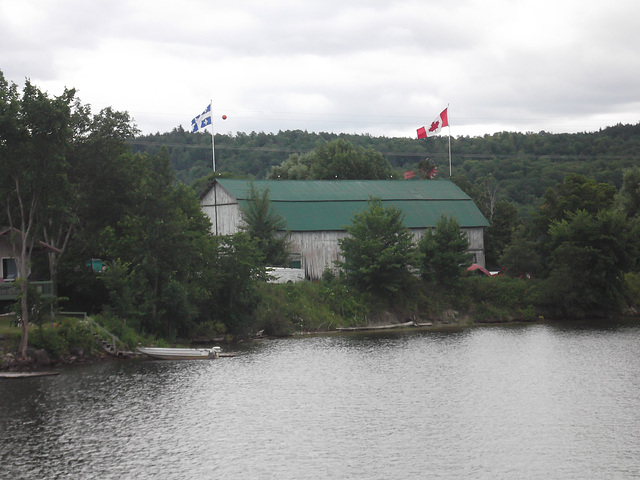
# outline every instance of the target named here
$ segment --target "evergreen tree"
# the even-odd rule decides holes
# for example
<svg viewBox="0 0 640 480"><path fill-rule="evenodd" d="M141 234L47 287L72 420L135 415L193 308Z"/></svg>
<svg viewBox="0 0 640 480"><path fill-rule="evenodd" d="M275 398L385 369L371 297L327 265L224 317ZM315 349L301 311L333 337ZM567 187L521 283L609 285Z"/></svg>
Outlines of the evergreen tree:
<svg viewBox="0 0 640 480"><path fill-rule="evenodd" d="M248 203L241 210L241 216L244 223L241 230L247 233L249 237L255 240L257 247L263 256L266 266L283 266L288 264L290 253L290 244L286 227L286 220L273 210L270 199L270 192L268 188L259 191L251 181Z"/></svg>
<svg viewBox="0 0 640 480"><path fill-rule="evenodd" d="M411 234L403 224L404 216L399 208L392 206L384 207L380 199L373 198L368 201L368 209L355 215L352 224L345 227L348 236L340 240L339 243L344 261L337 263L345 272L348 281L362 290L383 296L388 299L402 290L407 284L411 276L410 269L413 261L414 249Z"/></svg>
<svg viewBox="0 0 640 480"><path fill-rule="evenodd" d="M471 257L468 251L469 243L465 233L461 231L458 222L453 218L442 216L433 231L427 231L419 243L420 259L420 272L423 279L445 288L452 288L457 286L462 272L471 264Z"/></svg>

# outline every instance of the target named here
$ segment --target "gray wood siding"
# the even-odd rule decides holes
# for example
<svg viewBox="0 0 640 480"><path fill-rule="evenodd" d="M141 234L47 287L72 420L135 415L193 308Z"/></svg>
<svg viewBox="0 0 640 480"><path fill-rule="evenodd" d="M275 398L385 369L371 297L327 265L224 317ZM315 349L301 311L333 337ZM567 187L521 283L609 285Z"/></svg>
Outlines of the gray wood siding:
<svg viewBox="0 0 640 480"><path fill-rule="evenodd" d="M240 209L237 200L217 183L214 188L210 189L204 197L200 200L202 211L211 219L211 232L217 235L230 235L236 233L239 229L241 221Z"/></svg>
<svg viewBox="0 0 640 480"><path fill-rule="evenodd" d="M338 240L347 236L345 231L296 231L290 233L290 237L293 253L301 256L301 267L305 271L306 277L313 280L320 279L326 268L336 270L335 262L341 258ZM238 231L242 223L238 201L217 183L202 198L200 203L203 211L211 220L213 233L219 235L231 235ZM469 252L475 256L475 262L484 267L485 263L483 232L482 226L475 228L462 228L469 240ZM411 229L416 244L422 238L426 229Z"/></svg>
<svg viewBox="0 0 640 480"><path fill-rule="evenodd" d="M469 245L468 252L475 256L474 262L485 268L484 239L484 232L483 227L470 228L468 227L464 227L460 230L465 233L469 241ZM414 236L414 242L417 244L424 235L427 229L411 229Z"/></svg>
<svg viewBox="0 0 640 480"><path fill-rule="evenodd" d="M300 253L302 261L302 267L305 271L307 278L315 280L320 279L323 273L326 268L335 269L334 262L340 258L340 249L338 243L338 239L346 237L346 232L330 231L324 231L320 232L291 232L290 237L293 253Z"/></svg>

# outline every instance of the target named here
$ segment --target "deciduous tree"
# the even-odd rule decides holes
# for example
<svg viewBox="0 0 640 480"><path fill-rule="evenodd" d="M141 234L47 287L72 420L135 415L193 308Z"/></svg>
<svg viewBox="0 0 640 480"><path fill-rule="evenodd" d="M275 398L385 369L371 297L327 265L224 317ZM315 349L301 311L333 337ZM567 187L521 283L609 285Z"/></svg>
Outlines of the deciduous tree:
<svg viewBox="0 0 640 480"><path fill-rule="evenodd" d="M634 263L638 252L638 241L622 213L606 209L594 215L582 209L568 215L565 219L553 222L550 228L550 274L546 291L548 302L557 313L572 317L619 312L623 304L624 294L624 274L630 270Z"/></svg>
<svg viewBox="0 0 640 480"><path fill-rule="evenodd" d="M21 292L21 331L20 354L25 357L28 343L29 302L27 281L31 272L31 256L34 246L41 238L41 228L46 222L48 213L55 208L59 209L68 189L68 163L66 157L72 135L71 125L71 114L75 91L65 89L61 96L50 98L27 80L21 97L15 84L9 84L0 71L0 164L0 190L4 206L1 216L13 230L12 242Z"/></svg>

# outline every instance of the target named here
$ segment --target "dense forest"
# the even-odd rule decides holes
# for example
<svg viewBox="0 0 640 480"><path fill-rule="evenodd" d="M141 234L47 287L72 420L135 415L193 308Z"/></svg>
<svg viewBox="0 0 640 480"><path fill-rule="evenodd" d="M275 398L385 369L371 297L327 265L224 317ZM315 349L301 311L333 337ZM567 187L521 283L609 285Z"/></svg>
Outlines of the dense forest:
<svg viewBox="0 0 640 480"><path fill-rule="evenodd" d="M413 244L398 211L371 201L369 209L356 216L341 247L344 258L339 272L328 270L322 281L278 286L268 283L267 266L287 256L286 243L277 241L284 224L270 208L268 191L256 191L248 209L242 212L245 224L241 232L229 237L212 236L209 219L201 212L198 195L212 177L211 135L176 130L141 137L129 114L107 108L96 113L78 100L73 89L53 98L28 81L22 92L0 74L0 224L12 246L17 276L9 281L21 290L16 304L2 306L15 311L21 319L21 354L25 356L30 324L44 325L45 312L63 309L88 312L134 346L144 334L164 341L210 339L220 335L245 336L257 331L284 335L301 328L313 330L362 323L392 311L396 318L442 318L446 311L461 310L472 321L532 320L541 316L572 318L617 314L640 305L640 170L637 166L640 125L616 125L597 132L576 134L508 133L451 139L453 181L472 197L491 224L484 233L488 268L506 268L507 275L482 279L467 273L466 239L454 219L443 218L418 246ZM399 181L428 181L437 166L438 176L448 177L448 137L416 139L289 131L275 134L262 133L215 135L217 175L245 178L393 178ZM53 280L55 297L46 300L30 287L34 273ZM37 337L52 349L60 330L43 337L40 329ZM404 180L407 171L416 173L412 179Z"/></svg>
<svg viewBox="0 0 640 480"><path fill-rule="evenodd" d="M608 183L619 189L622 184L624 169L635 166L640 158L640 125L623 125L619 124L596 132L570 134L501 132L480 137L451 137L452 177L463 177L472 183L486 182L491 177L497 197L515 203L520 211L530 211L531 207L538 206L545 191L559 182L570 173L580 173L601 183ZM273 167L278 166L294 154L305 154L325 143L340 139L347 141L357 147L370 148L382 154L395 171L394 178L403 179L403 172L415 170L420 160L427 158L438 167L439 176L449 177L448 137L444 136L422 139L377 137L351 134L317 133L296 130L273 133L257 133L215 134L216 170L239 176L266 178ZM211 136L208 132L192 134L179 127L167 133L139 136L129 141L134 152L157 153L163 146L168 149L170 159L179 181L192 185L212 172Z"/></svg>

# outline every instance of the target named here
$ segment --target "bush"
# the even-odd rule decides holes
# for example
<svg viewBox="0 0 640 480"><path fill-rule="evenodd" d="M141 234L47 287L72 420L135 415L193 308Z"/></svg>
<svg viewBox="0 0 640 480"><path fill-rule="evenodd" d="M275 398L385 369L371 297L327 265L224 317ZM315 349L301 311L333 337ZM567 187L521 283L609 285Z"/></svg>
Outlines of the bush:
<svg viewBox="0 0 640 480"><path fill-rule="evenodd" d="M153 337L149 337L137 332L131 327L125 324L124 321L114 315L106 313L108 314L97 315L91 318L105 329L120 339L121 342L129 349L134 350L139 343L144 345L157 343ZM111 341L110 337L104 340Z"/></svg>
<svg viewBox="0 0 640 480"><path fill-rule="evenodd" d="M86 354L90 354L98 351L97 346L93 336L86 326L73 318L63 318L61 326L56 330L65 340L68 349L77 349L81 350Z"/></svg>
<svg viewBox="0 0 640 480"><path fill-rule="evenodd" d="M60 356L68 352L69 346L64 337L61 335L59 330L55 328L47 326L48 327L41 326L32 331L29 339L30 346L36 349L42 349L46 350L48 354L55 358Z"/></svg>
<svg viewBox="0 0 640 480"><path fill-rule="evenodd" d="M193 330L192 339L196 339L204 341L209 341L217 337L222 336L226 334L226 326L222 323L214 321L206 321L196 325Z"/></svg>
<svg viewBox="0 0 640 480"><path fill-rule="evenodd" d="M335 278L330 281L293 283L289 284L264 284L261 289L262 300L255 313L256 330L262 330L269 335L289 335L297 331L314 331L329 330L339 326L355 325L365 318L374 302L369 296L349 287Z"/></svg>
<svg viewBox="0 0 640 480"><path fill-rule="evenodd" d="M534 299L537 291L538 285L537 281L514 278L505 276L491 277L484 277L473 275L464 279L464 288L470 304L469 308L474 316L474 320L483 322L492 321L503 321L518 320L531 321L536 319L536 312Z"/></svg>

